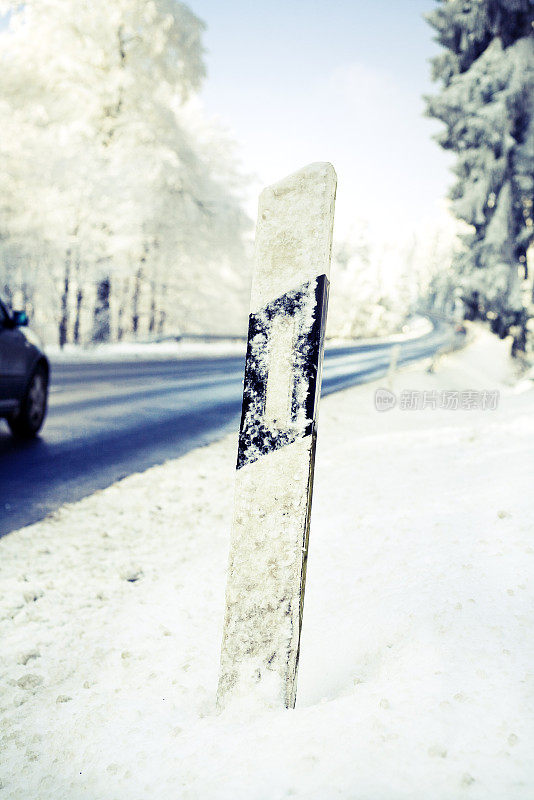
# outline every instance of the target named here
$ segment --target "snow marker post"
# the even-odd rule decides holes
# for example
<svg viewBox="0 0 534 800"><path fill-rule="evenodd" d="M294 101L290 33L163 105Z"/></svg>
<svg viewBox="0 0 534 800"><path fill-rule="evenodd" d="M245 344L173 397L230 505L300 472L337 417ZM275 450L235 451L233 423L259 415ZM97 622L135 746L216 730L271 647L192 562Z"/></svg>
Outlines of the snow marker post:
<svg viewBox="0 0 534 800"><path fill-rule="evenodd" d="M217 705L222 709L232 697L255 698L270 706L294 707L302 619L312 495L318 405L320 394L337 174L329 163L312 164L262 192L259 203L250 317L236 477L234 516L230 552Z"/></svg>

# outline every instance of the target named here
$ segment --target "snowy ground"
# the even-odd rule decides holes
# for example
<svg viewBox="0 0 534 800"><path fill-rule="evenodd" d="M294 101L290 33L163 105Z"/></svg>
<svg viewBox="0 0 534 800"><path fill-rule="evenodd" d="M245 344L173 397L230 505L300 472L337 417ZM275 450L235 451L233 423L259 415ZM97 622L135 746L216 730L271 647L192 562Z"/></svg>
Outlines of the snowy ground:
<svg viewBox="0 0 534 800"><path fill-rule="evenodd" d="M0 541L1 595L0 777L5 800L186 800L276 800L283 798L367 800L526 800L534 795L533 637L531 632L533 604L532 488L534 477L534 392L529 381L512 388L502 342L481 333L465 351L442 358L431 375L419 366L397 374L393 390L500 389L499 410L374 410L374 383L328 397L322 403L297 709L215 713L215 702L236 447L234 436L133 477Z"/></svg>

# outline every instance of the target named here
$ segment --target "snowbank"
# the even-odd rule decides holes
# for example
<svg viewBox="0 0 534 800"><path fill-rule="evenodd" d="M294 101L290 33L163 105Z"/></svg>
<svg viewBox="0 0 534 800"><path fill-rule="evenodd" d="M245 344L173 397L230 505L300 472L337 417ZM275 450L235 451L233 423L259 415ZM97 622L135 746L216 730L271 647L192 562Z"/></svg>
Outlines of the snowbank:
<svg viewBox="0 0 534 800"><path fill-rule="evenodd" d="M219 357L245 354L246 348L246 341L228 339L216 341L170 341L154 343L126 342L106 344L89 347L67 345L62 349L57 346L46 346L46 352L52 363L71 363L82 362L87 363L109 361L138 360L157 360Z"/></svg>
<svg viewBox="0 0 534 800"><path fill-rule="evenodd" d="M68 344L63 347L48 344L45 349L48 356L53 363L96 363L129 360L159 360L222 357L232 355L244 355L246 351L246 340L230 339L210 340L207 336L205 341L170 341L146 343L138 342L126 342L105 344L86 347ZM403 328L402 332L387 337L353 340L333 339L326 342L329 348L340 346L345 347L349 344L375 344L383 342L401 342L422 337L432 330L433 326L428 318L419 316L411 319Z"/></svg>
<svg viewBox="0 0 534 800"><path fill-rule="evenodd" d="M364 344L395 343L401 343L420 338L428 334L433 330L434 326L428 317L418 316L414 316L402 327L402 331L395 334L380 337L362 338L351 340L335 337L327 339L327 347L346 347L351 341L360 345Z"/></svg>
<svg viewBox="0 0 534 800"><path fill-rule="evenodd" d="M499 389L498 410L374 410L375 383L330 396L322 403L297 709L215 713L215 704L236 449L235 436L123 481L1 541L2 596L0 602L1 669L0 720L2 797L65 800L211 799L252 800L358 798L369 800L528 800L534 792L532 662L533 547L531 537L534 431L534 391L517 392L483 367L503 360L497 339L482 334L465 351L443 358L432 375L417 367L397 374L393 390Z"/></svg>

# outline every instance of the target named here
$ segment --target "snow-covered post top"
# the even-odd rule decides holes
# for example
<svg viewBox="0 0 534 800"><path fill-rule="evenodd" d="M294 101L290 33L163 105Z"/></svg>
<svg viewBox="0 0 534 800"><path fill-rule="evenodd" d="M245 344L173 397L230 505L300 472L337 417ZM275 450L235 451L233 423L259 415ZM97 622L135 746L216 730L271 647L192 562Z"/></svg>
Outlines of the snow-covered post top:
<svg viewBox="0 0 534 800"><path fill-rule="evenodd" d="M255 267L251 295L251 313L255 313L286 292L296 288L322 274L329 276L331 255L334 207L337 180L334 168L329 163L316 163L308 166L264 190L259 198L258 217L255 242Z"/></svg>
<svg viewBox="0 0 534 800"><path fill-rule="evenodd" d="M335 171L329 163L313 164L265 190L260 197L256 235L255 261L236 479L235 509L230 554L218 700L221 707L231 698L247 702L259 699L268 705L294 707L309 531L318 400L320 393L336 183Z"/></svg>

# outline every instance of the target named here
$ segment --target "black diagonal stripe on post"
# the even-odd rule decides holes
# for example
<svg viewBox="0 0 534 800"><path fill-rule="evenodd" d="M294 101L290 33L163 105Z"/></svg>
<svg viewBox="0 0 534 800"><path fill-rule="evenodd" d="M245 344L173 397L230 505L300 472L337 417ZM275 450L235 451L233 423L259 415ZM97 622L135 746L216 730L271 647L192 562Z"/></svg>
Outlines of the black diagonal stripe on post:
<svg viewBox="0 0 534 800"><path fill-rule="evenodd" d="M314 282L308 282L271 302L259 312L250 315L249 324L242 411L238 450L237 469L254 462L262 456L313 433L316 423L316 412L320 387L319 373L321 355L323 347L329 284L327 277L323 273ZM267 388L269 377L269 349L272 332L276 319L295 319L295 336L292 352L286 354L291 361L292 379L290 424L283 429L271 426L265 418L265 408ZM310 315L310 302L314 305Z"/></svg>

